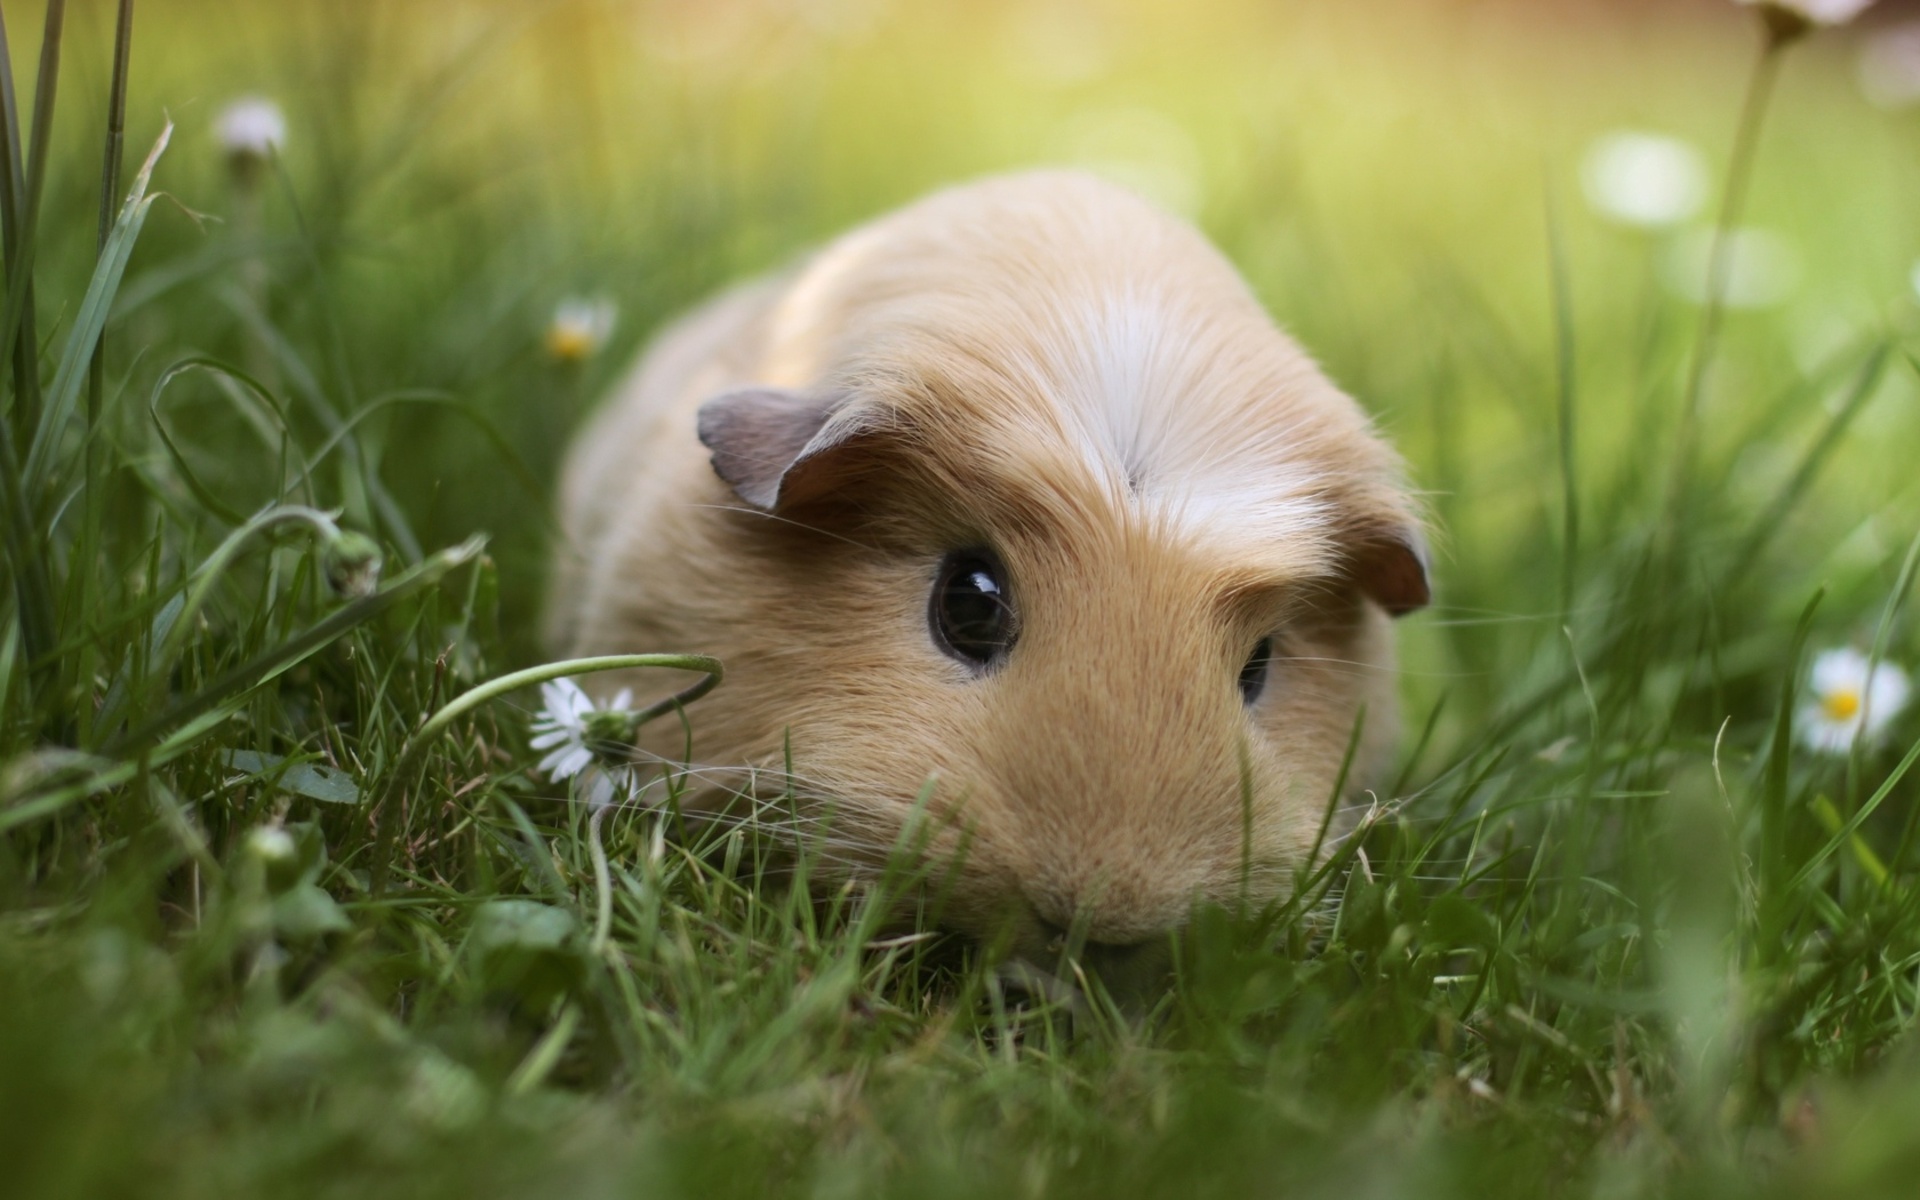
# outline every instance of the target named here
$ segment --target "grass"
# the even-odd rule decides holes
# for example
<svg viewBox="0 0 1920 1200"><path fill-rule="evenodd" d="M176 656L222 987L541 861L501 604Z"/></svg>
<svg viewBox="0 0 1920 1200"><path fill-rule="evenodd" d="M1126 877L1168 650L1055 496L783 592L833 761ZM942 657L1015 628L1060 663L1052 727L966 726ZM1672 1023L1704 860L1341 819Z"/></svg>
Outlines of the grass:
<svg viewBox="0 0 1920 1200"><path fill-rule="evenodd" d="M1791 724L1810 651L1851 641L1897 663L1920 661L1910 599L1917 551L1913 124L1858 100L1839 33L1790 48L1756 152L1749 216L1792 237L1803 279L1786 307L1726 314L1694 396L1701 312L1660 285L1664 244L1599 223L1579 203L1578 154L1604 128L1640 123L1690 136L1724 164L1757 39L1744 14L1714 6L1261 6L741 6L222 4L197 0L137 12L128 73L112 69L116 5L66 11L59 74L35 65L45 7L8 3L6 227L6 566L0 620L0 1160L19 1195L1019 1194L1905 1195L1920 1157L1912 1027L1920 992L1920 803L1914 715L1847 759L1800 749ZM1013 1002L964 946L878 932L872 907L828 887L811 903L745 831L687 829L653 811L590 816L531 770L525 689L448 710L455 697L532 667L552 470L570 428L653 327L709 290L948 178L1061 156L1106 160L1193 211L1275 309L1406 450L1442 530L1439 605L1403 624L1410 737L1390 801L1290 910L1201 916L1184 945L1179 983L1152 1022ZM285 153L238 170L207 132L220 103L251 87L288 107ZM541 353L542 327L559 297L603 291L622 306L614 345L571 366ZM178 125L131 204L100 206L100 163L121 81L130 160ZM1310 926L1298 910L1337 887L1337 916Z"/></svg>

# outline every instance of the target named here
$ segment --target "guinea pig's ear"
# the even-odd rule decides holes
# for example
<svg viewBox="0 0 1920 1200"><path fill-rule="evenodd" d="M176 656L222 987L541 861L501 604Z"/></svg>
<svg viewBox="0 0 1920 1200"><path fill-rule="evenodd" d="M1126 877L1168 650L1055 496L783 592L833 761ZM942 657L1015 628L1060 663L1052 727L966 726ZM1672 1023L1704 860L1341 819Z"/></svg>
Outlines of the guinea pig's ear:
<svg viewBox="0 0 1920 1200"><path fill-rule="evenodd" d="M712 451L713 470L747 503L768 512L805 503L832 491L859 466L848 451L882 426L875 413L866 405L851 402L843 393L826 397L779 388L748 388L722 394L701 404L697 417L698 437Z"/></svg>
<svg viewBox="0 0 1920 1200"><path fill-rule="evenodd" d="M1431 599L1428 571L1429 555L1424 536L1413 522L1368 525L1358 532L1348 556L1350 576L1363 593L1382 607L1390 616L1398 617L1428 606Z"/></svg>

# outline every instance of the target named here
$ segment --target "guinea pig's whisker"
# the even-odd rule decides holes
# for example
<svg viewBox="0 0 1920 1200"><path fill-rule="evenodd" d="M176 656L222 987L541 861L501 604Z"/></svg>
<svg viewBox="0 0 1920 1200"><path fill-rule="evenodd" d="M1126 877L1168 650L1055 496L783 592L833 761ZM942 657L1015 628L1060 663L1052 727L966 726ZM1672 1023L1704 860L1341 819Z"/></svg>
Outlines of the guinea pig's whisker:
<svg viewBox="0 0 1920 1200"><path fill-rule="evenodd" d="M1401 672L1395 667L1340 658L1298 655L1276 654L1272 660L1275 664L1308 663L1354 669L1345 673L1351 676L1380 675L1398 676Z"/></svg>
<svg viewBox="0 0 1920 1200"><path fill-rule="evenodd" d="M875 548L853 538L768 511L744 505L725 505L688 503L682 506L695 509L741 513L766 520L783 524L838 541L865 550L871 550Z"/></svg>
<svg viewBox="0 0 1920 1200"><path fill-rule="evenodd" d="M668 770L636 791L633 807L657 809L659 803L641 799L646 792L662 789L685 779L729 793L738 804L682 813L685 819L707 828L748 829L805 852L811 858L842 868L876 872L898 851L897 840L864 835L858 815L863 810L879 813L891 812L890 800L884 796L851 797L843 790L809 785L809 781L784 771L764 771L749 767L681 763L642 754L635 756L662 764ZM749 790L757 777L781 784L779 795L760 795Z"/></svg>

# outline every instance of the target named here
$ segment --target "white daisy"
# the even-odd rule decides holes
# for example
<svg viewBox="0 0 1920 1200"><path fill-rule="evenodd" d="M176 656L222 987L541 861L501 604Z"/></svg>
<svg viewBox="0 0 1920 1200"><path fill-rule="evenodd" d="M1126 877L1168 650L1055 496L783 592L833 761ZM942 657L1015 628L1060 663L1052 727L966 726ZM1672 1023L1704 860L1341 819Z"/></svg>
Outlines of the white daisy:
<svg viewBox="0 0 1920 1200"><path fill-rule="evenodd" d="M575 363L591 357L602 349L611 335L617 319L617 307L612 300L604 297L594 298L570 297L560 302L547 329L545 340L547 352L560 362Z"/></svg>
<svg viewBox="0 0 1920 1200"><path fill-rule="evenodd" d="M1875 740L1906 706L1911 690L1909 679L1901 668L1883 661L1874 669L1868 656L1848 646L1824 652L1813 661L1810 683L1810 702L1800 709L1798 722L1801 741L1811 749L1825 753L1843 754L1849 752L1857 739Z"/></svg>
<svg viewBox="0 0 1920 1200"><path fill-rule="evenodd" d="M1702 207L1708 191L1709 173L1703 156L1690 143L1663 134L1621 129L1602 136L1593 143L1582 165L1582 187L1591 206L1605 218L1623 224L1650 229L1670 228L1692 218Z"/></svg>
<svg viewBox="0 0 1920 1200"><path fill-rule="evenodd" d="M264 159L284 145L287 123L281 109L272 101L260 96L245 96L230 102L215 118L215 132L224 149L233 158Z"/></svg>
<svg viewBox="0 0 1920 1200"><path fill-rule="evenodd" d="M623 689L601 708L570 678L561 678L541 684L544 707L531 726L531 749L548 751L537 766L554 782L580 774L611 748L631 738L634 728L630 689Z"/></svg>
<svg viewBox="0 0 1920 1200"><path fill-rule="evenodd" d="M1831 26L1847 23L1873 4L1875 0L1735 0L1745 6L1779 10L1792 17L1796 17L1815 25Z"/></svg>

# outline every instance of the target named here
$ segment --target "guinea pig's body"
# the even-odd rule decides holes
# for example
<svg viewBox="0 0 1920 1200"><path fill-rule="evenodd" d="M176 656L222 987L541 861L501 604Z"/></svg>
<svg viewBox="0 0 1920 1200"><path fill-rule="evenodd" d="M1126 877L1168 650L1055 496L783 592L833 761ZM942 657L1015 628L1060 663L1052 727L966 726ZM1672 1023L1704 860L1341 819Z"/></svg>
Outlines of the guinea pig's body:
<svg viewBox="0 0 1920 1200"><path fill-rule="evenodd" d="M691 712L693 762L766 769L777 787L793 786L849 869L883 862L916 811L933 816L932 851L951 867L944 921L981 937L1004 931L1030 956L1071 936L1116 955L1166 940L1197 904L1283 896L1321 834L1356 727L1350 794L1376 774L1395 734L1390 616L1427 602L1422 542L1397 461L1359 412L1272 323L1231 267L1192 229L1120 189L1074 173L1030 173L946 190L842 237L795 270L726 294L663 334L630 381L579 437L566 466L550 637L566 655L668 650L718 655L727 682ZM679 758L684 734L675 726L651 750Z"/></svg>

